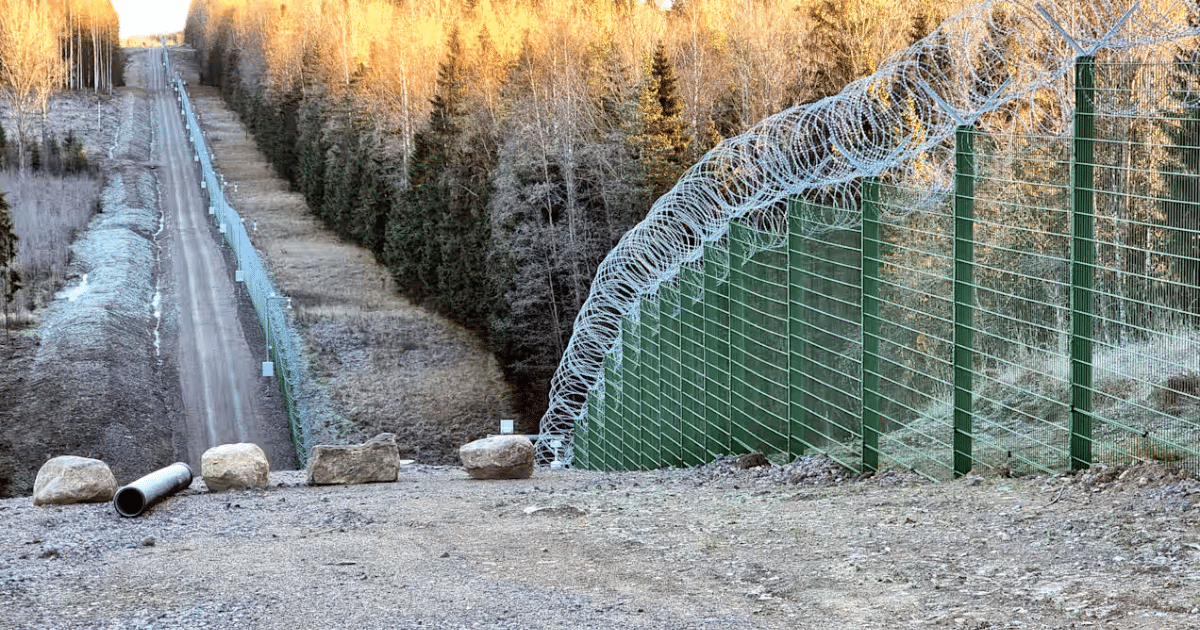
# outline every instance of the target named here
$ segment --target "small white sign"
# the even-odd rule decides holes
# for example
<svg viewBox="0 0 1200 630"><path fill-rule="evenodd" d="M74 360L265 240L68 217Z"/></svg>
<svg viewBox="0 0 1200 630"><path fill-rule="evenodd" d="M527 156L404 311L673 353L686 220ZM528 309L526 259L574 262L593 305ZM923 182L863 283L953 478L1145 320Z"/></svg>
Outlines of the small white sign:
<svg viewBox="0 0 1200 630"><path fill-rule="evenodd" d="M500 420L500 430L501 434L512 434L514 431L514 420Z"/></svg>
<svg viewBox="0 0 1200 630"><path fill-rule="evenodd" d="M262 377L274 377L274 367L273 362L268 361L262 363Z"/></svg>

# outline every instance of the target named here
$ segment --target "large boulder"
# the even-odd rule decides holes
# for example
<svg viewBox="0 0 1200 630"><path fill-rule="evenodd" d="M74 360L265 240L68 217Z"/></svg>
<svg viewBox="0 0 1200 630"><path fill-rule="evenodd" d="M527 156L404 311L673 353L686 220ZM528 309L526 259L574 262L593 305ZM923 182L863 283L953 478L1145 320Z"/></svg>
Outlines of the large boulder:
<svg viewBox="0 0 1200 630"><path fill-rule="evenodd" d="M33 499L35 505L104 502L112 499L117 489L117 482L108 465L102 461L96 459L74 456L60 456L48 460L39 470L35 479Z"/></svg>
<svg viewBox="0 0 1200 630"><path fill-rule="evenodd" d="M253 443L238 443L222 445L210 448L202 455L201 472L204 482L210 491L217 492L230 489L259 488L268 486L269 464L263 449Z"/></svg>
<svg viewBox="0 0 1200 630"><path fill-rule="evenodd" d="M314 447L310 456L307 471L308 484L313 485L356 484L379 482L393 482L399 478L400 460L395 434L383 433L362 444L354 445L319 445Z"/></svg>
<svg viewBox="0 0 1200 630"><path fill-rule="evenodd" d="M459 451L460 460L472 478L479 479L521 479L528 478L532 475L534 464L534 448L532 443L527 437L518 435L499 435L474 441L462 446Z"/></svg>

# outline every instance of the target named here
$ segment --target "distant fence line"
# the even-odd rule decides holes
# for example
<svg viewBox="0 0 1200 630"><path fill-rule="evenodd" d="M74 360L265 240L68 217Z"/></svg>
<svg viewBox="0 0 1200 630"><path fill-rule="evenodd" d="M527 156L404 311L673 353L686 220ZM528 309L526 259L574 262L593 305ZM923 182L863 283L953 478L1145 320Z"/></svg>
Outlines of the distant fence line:
<svg viewBox="0 0 1200 630"><path fill-rule="evenodd" d="M941 195L907 188L887 177L862 180L856 188L862 223L850 229L817 232L808 225L847 210L791 198L784 233L760 220L738 218L722 241L705 244L702 260L684 263L679 274L620 320L620 342L603 356L603 376L587 394L585 417L573 426L574 466L607 470L696 465L720 454L762 452L788 458L819 451L860 472L902 467L939 480L985 470L1017 474L1082 468L1097 463L1169 462L1200 469L1200 64L1181 60L1170 64L1108 63L1080 55L1074 71L1074 125L1069 137L989 134L964 123L955 133L953 189Z"/></svg>
<svg viewBox="0 0 1200 630"><path fill-rule="evenodd" d="M280 295L271 281L265 264L250 240L242 220L224 194L223 179L214 168L211 153L182 79L171 71L169 56L164 48L164 67L177 95L181 113L202 177L201 186L208 200L209 211L236 259L238 268L236 273L245 286L263 328L268 348L268 361L264 362L264 376L269 369L277 379L283 395L298 465L303 468L306 464L311 431L311 423L298 399L302 368L299 336L288 318L289 297Z"/></svg>

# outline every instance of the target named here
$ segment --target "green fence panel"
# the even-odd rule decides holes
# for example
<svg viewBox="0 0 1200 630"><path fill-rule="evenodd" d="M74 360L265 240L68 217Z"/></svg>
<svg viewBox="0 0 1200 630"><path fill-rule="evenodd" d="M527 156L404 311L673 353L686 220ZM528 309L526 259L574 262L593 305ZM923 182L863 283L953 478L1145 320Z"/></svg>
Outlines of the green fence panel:
<svg viewBox="0 0 1200 630"><path fill-rule="evenodd" d="M818 435L809 422L811 402L807 400L805 385L808 340L807 297L809 289L808 239L803 223L805 212L803 199L789 198L788 217L788 323L789 345L788 351L789 419L789 453L798 457L817 445Z"/></svg>
<svg viewBox="0 0 1200 630"><path fill-rule="evenodd" d="M802 343L793 343L791 362L802 365L803 373L792 377L793 384L798 383L802 396L790 400L792 418L803 416L804 445L826 454L851 469L858 470L861 464L862 439L861 416L861 299L861 232L857 230L835 230L804 236L806 225L823 223L822 214L834 210L812 203L795 203L789 221L789 248L797 253L789 255L789 275L802 281L806 286L799 300L791 299L791 311L798 314L804 336Z"/></svg>
<svg viewBox="0 0 1200 630"><path fill-rule="evenodd" d="M735 451L787 454L789 450L789 415L788 256L782 237L734 223L731 230L730 270L731 432Z"/></svg>
<svg viewBox="0 0 1200 630"><path fill-rule="evenodd" d="M623 427L624 411L622 407L624 385L622 381L622 373L615 352L609 352L604 356L603 367L605 376L604 415L604 421L599 442L600 454L595 464L599 469L609 471L621 469L620 455L625 449L622 442L624 431Z"/></svg>
<svg viewBox="0 0 1200 630"><path fill-rule="evenodd" d="M595 434L599 432L599 428L603 421L603 404L602 387L589 389L586 411L583 422L574 426L573 441L574 454L573 465L579 469L589 470L598 468L593 461L593 456L601 451L600 445L593 442Z"/></svg>
<svg viewBox="0 0 1200 630"><path fill-rule="evenodd" d="M705 449L709 459L718 455L730 453L730 403L729 296L729 253L727 248L707 243L704 249L704 343L706 376L705 381Z"/></svg>
<svg viewBox="0 0 1200 630"><path fill-rule="evenodd" d="M947 202L913 206L910 200L917 192L890 185L880 185L879 281L878 376L880 437L878 446L879 470L907 469L932 478L950 478L952 474L952 412L953 300L953 210Z"/></svg>
<svg viewBox="0 0 1200 630"><path fill-rule="evenodd" d="M617 469L636 470L641 467L642 435L642 425L640 365L640 350L639 327L630 317L622 317L622 359L621 364L622 386L622 414L620 442L622 446Z"/></svg>
<svg viewBox="0 0 1200 630"><path fill-rule="evenodd" d="M729 413L730 449L735 453L741 454L760 451L758 436L753 425L752 415L747 398L746 383L744 375L748 341L745 330L746 291L745 286L748 274L744 267L747 256L747 229L735 220L729 225L728 246L728 305L730 374Z"/></svg>
<svg viewBox="0 0 1200 630"><path fill-rule="evenodd" d="M660 401L661 382L659 348L660 325L658 296L647 296L642 299L639 327L640 346L641 418L641 468L646 469L658 468L664 465L660 452L662 431Z"/></svg>
<svg viewBox="0 0 1200 630"><path fill-rule="evenodd" d="M696 465L709 461L707 446L705 333L703 292L704 288L704 274L697 265L686 265L680 272L680 415L683 465Z"/></svg>
<svg viewBox="0 0 1200 630"><path fill-rule="evenodd" d="M659 452L662 466L677 467L683 465L683 437L681 415L683 405L682 399L681 335L682 317L679 288L665 283L660 289L660 309L659 368L660 374L659 409L660 437Z"/></svg>

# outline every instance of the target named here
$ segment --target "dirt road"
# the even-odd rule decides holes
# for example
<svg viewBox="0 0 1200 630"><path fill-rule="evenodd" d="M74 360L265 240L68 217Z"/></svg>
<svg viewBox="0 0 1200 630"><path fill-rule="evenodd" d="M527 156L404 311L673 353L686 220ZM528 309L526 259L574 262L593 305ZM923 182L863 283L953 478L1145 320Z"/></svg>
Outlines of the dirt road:
<svg viewBox="0 0 1200 630"><path fill-rule="evenodd" d="M274 468L294 468L286 431L286 420L276 413L266 414L259 400L261 362L253 357L239 314L239 288L229 274L224 252L214 235L205 200L201 196L198 173L181 119L175 94L168 81L163 63L164 49L155 48L143 50L145 86L153 96L154 151L164 220L164 257L170 266L168 295L176 297L177 362L185 410L186 453L179 455L196 467L204 450L215 445L238 442L253 442L265 448Z"/></svg>
<svg viewBox="0 0 1200 630"><path fill-rule="evenodd" d="M874 629L1019 630L1184 630L1200 628L1200 548L1197 527L1200 484L1149 466L1125 472L1101 469L1070 477L971 479L935 485L894 473L862 481L822 482L833 477L830 462L814 458L791 471L810 475L798 485L770 481L785 469L736 471L723 467L613 474L567 471L516 481L470 481L461 469L405 467L401 482L358 486L303 487L303 472L276 473L270 489L209 494L201 481L137 519L121 519L108 504L34 507L27 497L0 501L0 628L55 629L296 628L550 630L859 630Z"/></svg>

